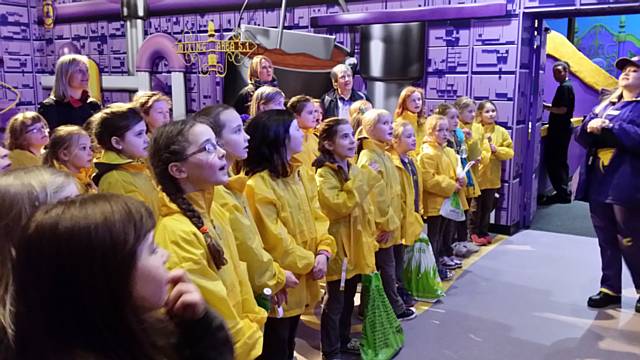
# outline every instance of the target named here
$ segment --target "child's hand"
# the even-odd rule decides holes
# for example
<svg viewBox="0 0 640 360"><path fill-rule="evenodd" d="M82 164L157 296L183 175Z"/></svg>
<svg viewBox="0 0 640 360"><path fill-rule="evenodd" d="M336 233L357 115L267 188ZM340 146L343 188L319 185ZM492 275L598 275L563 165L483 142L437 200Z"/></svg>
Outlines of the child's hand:
<svg viewBox="0 0 640 360"><path fill-rule="evenodd" d="M376 241L381 244L386 244L391 239L392 233L392 232L381 231L377 236Z"/></svg>
<svg viewBox="0 0 640 360"><path fill-rule="evenodd" d="M327 257L323 254L317 254L316 257L314 266L312 270L312 277L314 280L318 280L323 278L325 276L327 268Z"/></svg>
<svg viewBox="0 0 640 360"><path fill-rule="evenodd" d="M299 285L299 281L293 273L287 270L285 270L285 288L294 288L298 286Z"/></svg>
<svg viewBox="0 0 640 360"><path fill-rule="evenodd" d="M466 140L469 140L472 136L472 131L470 129L464 128L463 127L462 131Z"/></svg>
<svg viewBox="0 0 640 360"><path fill-rule="evenodd" d="M369 166L373 171L378 172L380 171L380 167L378 163L374 161L371 161L369 164Z"/></svg>
<svg viewBox="0 0 640 360"><path fill-rule="evenodd" d="M497 147L492 143L490 143L490 145L491 153L493 154L497 152Z"/></svg>
<svg viewBox="0 0 640 360"><path fill-rule="evenodd" d="M467 180L466 176L462 176L458 178L457 179L457 183L464 187L467 185Z"/></svg>
<svg viewBox="0 0 640 360"><path fill-rule="evenodd" d="M276 306L281 306L287 303L288 301L288 294L286 288L283 288L283 289L277 292L273 295L271 299L271 303Z"/></svg>
<svg viewBox="0 0 640 360"><path fill-rule="evenodd" d="M199 290L190 280L186 272L181 269L176 269L170 272L168 281L172 289L165 303L165 309L170 316L183 320L193 320L200 319L205 313L207 306Z"/></svg>

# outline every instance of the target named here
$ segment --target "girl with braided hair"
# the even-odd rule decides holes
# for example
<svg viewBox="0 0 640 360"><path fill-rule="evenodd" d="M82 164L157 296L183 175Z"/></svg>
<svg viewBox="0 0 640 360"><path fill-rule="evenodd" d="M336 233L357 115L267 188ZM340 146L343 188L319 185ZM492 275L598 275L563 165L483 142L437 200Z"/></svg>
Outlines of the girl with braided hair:
<svg viewBox="0 0 640 360"><path fill-rule="evenodd" d="M254 359L260 355L262 348L262 330L266 317L266 312L257 306L248 278L246 264L240 261L233 233L226 212L213 202L214 186L224 184L229 180L224 150L218 146L216 136L208 126L189 120L168 123L156 131L150 149L150 161L158 183L169 201L163 203L160 212L161 217L156 228L155 241L169 252L168 269L181 268L188 272L192 280L199 288L208 304L224 318L233 340L236 359Z"/></svg>

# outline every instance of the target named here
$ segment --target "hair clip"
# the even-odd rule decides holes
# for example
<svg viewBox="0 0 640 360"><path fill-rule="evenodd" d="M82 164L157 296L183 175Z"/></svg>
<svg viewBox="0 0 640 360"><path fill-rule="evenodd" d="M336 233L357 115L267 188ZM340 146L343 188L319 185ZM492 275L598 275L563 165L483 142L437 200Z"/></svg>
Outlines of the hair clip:
<svg viewBox="0 0 640 360"><path fill-rule="evenodd" d="M207 226L203 226L198 230L202 233L200 234L207 234L209 231Z"/></svg>

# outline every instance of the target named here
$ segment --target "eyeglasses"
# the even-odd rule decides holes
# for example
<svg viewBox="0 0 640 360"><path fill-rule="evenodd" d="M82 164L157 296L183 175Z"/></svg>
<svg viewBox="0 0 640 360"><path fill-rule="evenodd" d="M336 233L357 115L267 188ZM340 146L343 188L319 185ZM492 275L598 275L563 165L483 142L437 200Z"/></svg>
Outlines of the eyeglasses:
<svg viewBox="0 0 640 360"><path fill-rule="evenodd" d="M27 130L26 129L26 134L33 134L40 133L42 134L50 132L48 131L50 130L46 127L42 126L37 126L39 127L33 127Z"/></svg>
<svg viewBox="0 0 640 360"><path fill-rule="evenodd" d="M218 145L214 143L209 141L202 145L201 147L194 151L185 155L185 157L180 161L184 161L195 155L205 152L211 155L216 153L216 151L218 147Z"/></svg>

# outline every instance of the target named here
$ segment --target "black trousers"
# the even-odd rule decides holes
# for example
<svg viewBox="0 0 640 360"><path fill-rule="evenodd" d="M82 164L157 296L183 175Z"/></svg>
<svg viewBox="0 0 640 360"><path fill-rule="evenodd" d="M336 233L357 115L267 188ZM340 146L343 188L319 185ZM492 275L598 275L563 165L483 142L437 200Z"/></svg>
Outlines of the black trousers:
<svg viewBox="0 0 640 360"><path fill-rule="evenodd" d="M452 233L451 228L454 226L453 221L439 215L437 216L429 216L426 220L429 240L430 240L436 260L445 256L453 256L453 251L451 247L451 240Z"/></svg>
<svg viewBox="0 0 640 360"><path fill-rule="evenodd" d="M323 356L329 358L340 354L340 350L348 344L351 340L350 334L351 328L351 317L354 306L354 299L359 281L360 281L360 275L356 275L351 278L346 280L344 291L340 291L340 280L328 281L326 286L327 292L321 318L321 344Z"/></svg>
<svg viewBox="0 0 640 360"><path fill-rule="evenodd" d="M263 348L262 354L257 358L261 360L289 360L293 359L294 354L296 333L300 319L300 315L284 318L268 317L264 327Z"/></svg>
<svg viewBox="0 0 640 360"><path fill-rule="evenodd" d="M568 149L572 134L570 122L568 125L552 126L551 124L545 142L544 160L549 179L556 193L561 197L570 198L569 181Z"/></svg>
<svg viewBox="0 0 640 360"><path fill-rule="evenodd" d="M490 215L496 205L495 195L498 189L484 189L478 197L474 199L474 203L475 211L472 213L470 225L470 232L479 236L485 236L489 235L488 229L490 222Z"/></svg>

